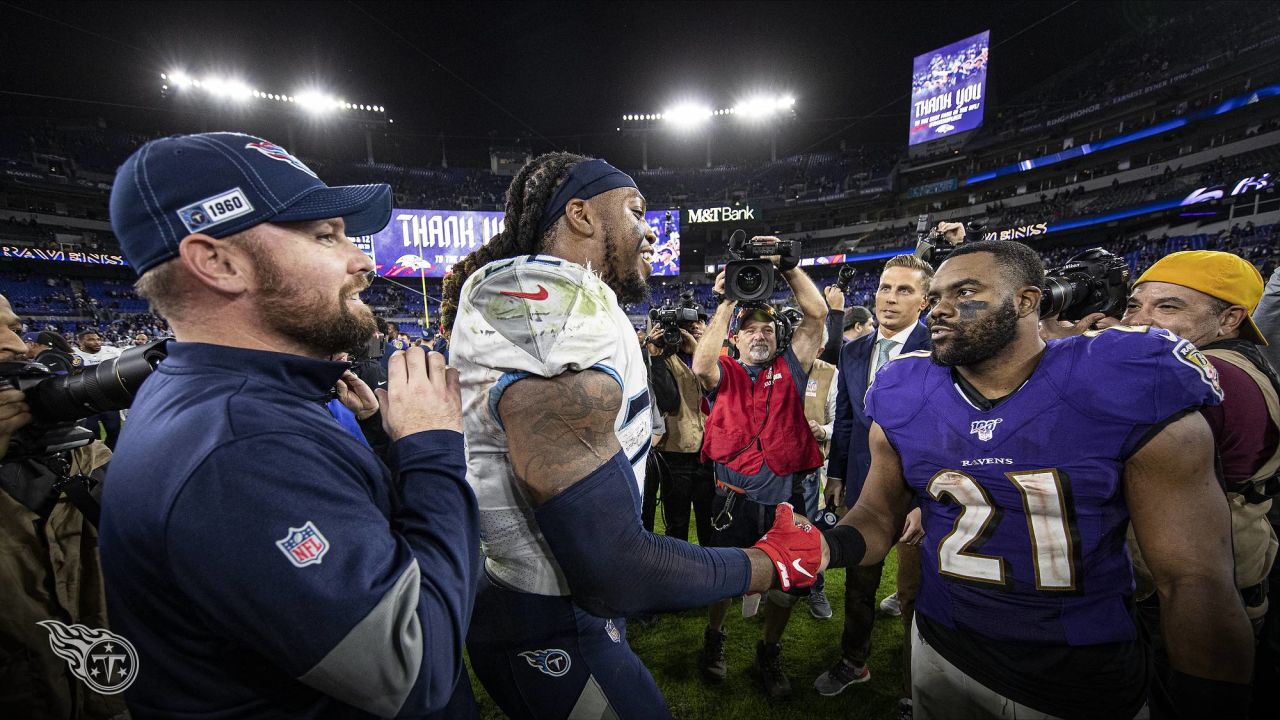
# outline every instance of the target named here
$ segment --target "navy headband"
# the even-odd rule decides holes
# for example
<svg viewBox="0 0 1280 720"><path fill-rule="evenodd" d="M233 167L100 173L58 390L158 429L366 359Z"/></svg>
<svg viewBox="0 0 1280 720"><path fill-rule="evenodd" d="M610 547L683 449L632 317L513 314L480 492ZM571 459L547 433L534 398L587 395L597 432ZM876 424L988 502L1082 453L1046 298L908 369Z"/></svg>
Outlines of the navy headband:
<svg viewBox="0 0 1280 720"><path fill-rule="evenodd" d="M543 217L538 229L538 235L542 236L564 213L567 203L574 198L586 200L608 191L624 187L639 188L630 176L603 160L593 159L580 162L571 168L568 175L552 195L544 209Z"/></svg>

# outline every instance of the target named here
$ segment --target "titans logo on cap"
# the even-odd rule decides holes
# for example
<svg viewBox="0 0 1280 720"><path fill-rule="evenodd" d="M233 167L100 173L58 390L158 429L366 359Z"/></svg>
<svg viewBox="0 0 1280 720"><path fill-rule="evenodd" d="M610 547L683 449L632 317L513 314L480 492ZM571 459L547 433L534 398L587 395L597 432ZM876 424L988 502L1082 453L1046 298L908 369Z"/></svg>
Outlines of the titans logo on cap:
<svg viewBox="0 0 1280 720"><path fill-rule="evenodd" d="M280 146L264 140L247 143L245 149L253 149L272 159L290 164L296 168L305 172L313 177L317 177L315 173L299 160L293 156Z"/></svg>

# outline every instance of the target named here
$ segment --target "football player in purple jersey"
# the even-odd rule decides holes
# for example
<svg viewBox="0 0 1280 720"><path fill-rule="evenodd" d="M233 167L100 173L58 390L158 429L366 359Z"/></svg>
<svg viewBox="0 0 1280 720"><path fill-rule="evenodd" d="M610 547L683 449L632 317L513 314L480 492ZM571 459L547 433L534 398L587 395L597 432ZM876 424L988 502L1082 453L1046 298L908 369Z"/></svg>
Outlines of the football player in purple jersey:
<svg viewBox="0 0 1280 720"><path fill-rule="evenodd" d="M1169 332L1141 327L1119 327L1047 343L1036 332L1045 269L1036 253L1018 242L991 241L960 246L938 270L929 291L932 351L904 354L881 369L865 398L871 429L872 466L858 503L828 535L833 567L879 563L897 538L908 510L918 502L924 513L923 575L912 642L913 699L916 717L1133 717L1145 711L1151 672L1149 656L1134 619L1132 566L1124 542L1129 523L1156 580L1173 673L1169 698L1151 698L1150 710L1187 716L1243 717L1247 714L1253 650L1249 624L1234 586L1228 509L1214 475L1212 433L1197 409L1221 402L1216 372L1194 346Z"/></svg>

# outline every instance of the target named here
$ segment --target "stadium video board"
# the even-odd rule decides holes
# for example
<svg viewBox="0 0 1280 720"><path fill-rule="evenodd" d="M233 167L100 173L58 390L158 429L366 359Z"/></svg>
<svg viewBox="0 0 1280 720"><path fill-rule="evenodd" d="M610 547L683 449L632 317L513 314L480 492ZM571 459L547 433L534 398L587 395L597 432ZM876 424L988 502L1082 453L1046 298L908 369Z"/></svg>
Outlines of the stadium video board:
<svg viewBox="0 0 1280 720"><path fill-rule="evenodd" d="M353 242L374 260L377 274L386 277L442 277L467 254L480 247L503 229L504 213L492 211L458 211L395 208L388 227L373 235L353 238ZM655 276L674 276L679 274L680 226L679 210L656 209L645 212L646 221L658 237L651 265Z"/></svg>
<svg viewBox="0 0 1280 720"><path fill-rule="evenodd" d="M909 146L978 128L982 125L986 75L989 52L989 30L916 57L913 64L909 135Z"/></svg>

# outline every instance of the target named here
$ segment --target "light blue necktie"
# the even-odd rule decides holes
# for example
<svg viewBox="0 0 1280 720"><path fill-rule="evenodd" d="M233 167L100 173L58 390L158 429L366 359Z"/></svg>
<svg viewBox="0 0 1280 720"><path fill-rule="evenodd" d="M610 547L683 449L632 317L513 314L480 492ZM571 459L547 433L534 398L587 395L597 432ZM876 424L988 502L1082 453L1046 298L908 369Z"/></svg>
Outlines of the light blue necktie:
<svg viewBox="0 0 1280 720"><path fill-rule="evenodd" d="M890 353L893 347L896 343L895 341L887 338L878 339L878 358L873 373L878 372L890 359Z"/></svg>

